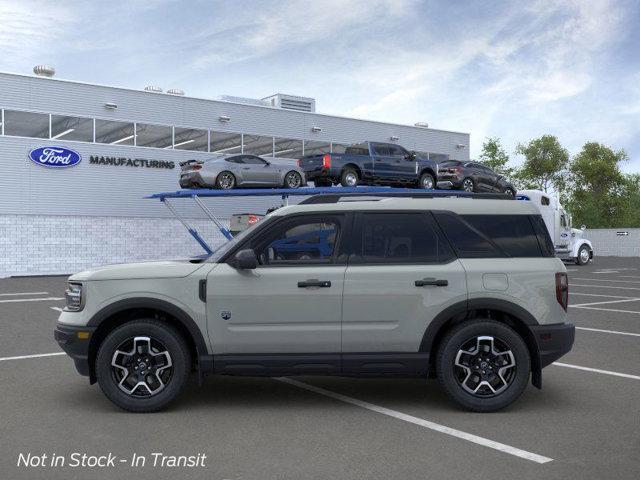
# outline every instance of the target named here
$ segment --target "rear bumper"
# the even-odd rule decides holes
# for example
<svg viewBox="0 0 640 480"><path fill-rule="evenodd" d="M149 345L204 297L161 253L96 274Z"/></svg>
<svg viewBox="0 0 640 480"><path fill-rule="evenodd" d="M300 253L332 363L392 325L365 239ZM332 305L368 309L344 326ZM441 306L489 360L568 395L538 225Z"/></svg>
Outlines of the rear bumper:
<svg viewBox="0 0 640 480"><path fill-rule="evenodd" d="M307 181L312 181L315 179L332 179L336 177L330 168L318 167L317 168L307 169L303 170Z"/></svg>
<svg viewBox="0 0 640 480"><path fill-rule="evenodd" d="M73 326L58 324L54 330L54 338L65 353L73 359L76 368L79 373L84 376L90 376L89 353L89 346L91 338L96 329L95 327ZM82 333L79 337L78 333Z"/></svg>
<svg viewBox="0 0 640 480"><path fill-rule="evenodd" d="M203 186L207 186L207 184L204 180L200 173L195 172L181 175L179 182L181 188L195 188Z"/></svg>
<svg viewBox="0 0 640 480"><path fill-rule="evenodd" d="M462 188L462 179L448 175L439 175L437 185L439 189L458 189Z"/></svg>
<svg viewBox="0 0 640 480"><path fill-rule="evenodd" d="M575 339L575 326L570 323L557 324L533 326L530 327L534 335L538 346L540 362L540 368L544 368L563 356L571 350Z"/></svg>

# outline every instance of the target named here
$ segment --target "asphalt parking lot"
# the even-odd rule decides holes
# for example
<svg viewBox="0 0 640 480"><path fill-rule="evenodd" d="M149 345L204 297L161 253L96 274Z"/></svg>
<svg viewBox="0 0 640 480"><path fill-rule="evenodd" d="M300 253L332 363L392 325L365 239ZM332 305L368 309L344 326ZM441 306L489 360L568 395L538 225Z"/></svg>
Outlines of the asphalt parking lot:
<svg viewBox="0 0 640 480"><path fill-rule="evenodd" d="M567 264L570 278L570 319L578 326L574 350L544 371L542 391L529 386L522 398L502 413L479 414L462 411L446 398L435 380L390 380L319 377L296 378L293 383L275 379L209 377L203 387L192 385L166 412L139 415L122 412L105 398L99 388L77 374L70 359L61 354L52 336L66 281L64 277L12 278L0 280L0 479L66 479L121 478L130 474L138 478L275 479L424 479L449 478L534 479L638 479L640 468L640 258L599 258L586 268ZM160 452L173 455L207 454L206 467L181 468L116 466L107 468L17 467L18 455L27 453L68 455L77 451L100 456L109 452L123 458Z"/></svg>

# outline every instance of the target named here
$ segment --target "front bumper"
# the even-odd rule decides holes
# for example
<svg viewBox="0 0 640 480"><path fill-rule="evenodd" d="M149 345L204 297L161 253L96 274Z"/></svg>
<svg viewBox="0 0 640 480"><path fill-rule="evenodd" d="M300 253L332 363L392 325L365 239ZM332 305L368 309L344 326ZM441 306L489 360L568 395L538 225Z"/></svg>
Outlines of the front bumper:
<svg viewBox="0 0 640 480"><path fill-rule="evenodd" d="M540 368L544 368L563 356L571 350L575 339L575 326L570 323L557 324L530 326L538 346L540 363Z"/></svg>
<svg viewBox="0 0 640 480"><path fill-rule="evenodd" d="M54 337L62 349L73 359L76 368L79 373L84 376L90 376L89 353L89 347L91 338L96 329L95 327L75 326L65 325L58 323L54 331Z"/></svg>

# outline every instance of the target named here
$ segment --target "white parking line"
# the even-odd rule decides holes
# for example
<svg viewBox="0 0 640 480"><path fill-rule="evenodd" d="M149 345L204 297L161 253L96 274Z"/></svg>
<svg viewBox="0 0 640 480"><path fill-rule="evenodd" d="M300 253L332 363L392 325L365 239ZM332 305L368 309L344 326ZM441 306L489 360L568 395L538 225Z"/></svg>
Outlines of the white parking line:
<svg viewBox="0 0 640 480"><path fill-rule="evenodd" d="M640 279L640 276L628 275L619 275L616 277L623 278L631 278Z"/></svg>
<svg viewBox="0 0 640 480"><path fill-rule="evenodd" d="M45 301L51 301L64 300L64 298L60 297L45 297L41 298L19 299L14 299L0 300L0 303L9 303L24 302Z"/></svg>
<svg viewBox="0 0 640 480"><path fill-rule="evenodd" d="M48 295L48 292L19 292L15 293L0 293L0 297L3 296L14 296L33 295Z"/></svg>
<svg viewBox="0 0 640 480"><path fill-rule="evenodd" d="M404 421L455 437L486 447L541 464L550 462L554 459L520 449L482 437L478 436L429 421L354 398L337 393L288 378L283 377L275 379L282 382L359 407Z"/></svg>
<svg viewBox="0 0 640 480"><path fill-rule="evenodd" d="M60 312L62 312L62 308L58 307L50 307L50 309Z"/></svg>
<svg viewBox="0 0 640 480"><path fill-rule="evenodd" d="M601 297L611 298L615 298L626 299L636 298L637 297L620 296L614 295L600 294L588 293L576 292L570 291L570 296L576 295Z"/></svg>
<svg viewBox="0 0 640 480"><path fill-rule="evenodd" d="M616 303L631 302L640 300L640 298L631 297L631 298L624 299L618 300L612 300L596 302L587 303L572 305L569 305L575 308L575 307L579 307L605 304Z"/></svg>
<svg viewBox="0 0 640 480"><path fill-rule="evenodd" d="M608 330L591 328L583 327L579 327L575 326L576 330L581 330L594 332L598 332L612 334L624 335L631 336L636 336L640 337L640 333L636 333L624 332Z"/></svg>
<svg viewBox="0 0 640 480"><path fill-rule="evenodd" d="M575 277L572 279L577 280L598 281L617 283L632 284L640 284L640 281L626 280L617 280L600 278L596 279L588 278L581 278Z"/></svg>
<svg viewBox="0 0 640 480"><path fill-rule="evenodd" d="M640 290L640 288L636 287L624 287L620 286L602 285L586 285L572 284L570 283L569 287L589 287L606 288L624 290Z"/></svg>
<svg viewBox="0 0 640 480"><path fill-rule="evenodd" d="M621 313L640 314L640 311L623 310L619 309L610 309L597 307L587 306L573 306L569 305L569 308L589 309L594 310Z"/></svg>
<svg viewBox="0 0 640 480"><path fill-rule="evenodd" d="M580 370L591 372L604 374L637 380L640 380L640 376L623 373L611 371L592 368L569 364L554 362L553 365L575 369Z"/></svg>
<svg viewBox="0 0 640 480"><path fill-rule="evenodd" d="M16 360L27 359L36 358L47 357L65 355L65 352L56 352L54 353L37 354L31 355L18 356L10 357L4 357L0 358L0 361L5 361Z"/></svg>

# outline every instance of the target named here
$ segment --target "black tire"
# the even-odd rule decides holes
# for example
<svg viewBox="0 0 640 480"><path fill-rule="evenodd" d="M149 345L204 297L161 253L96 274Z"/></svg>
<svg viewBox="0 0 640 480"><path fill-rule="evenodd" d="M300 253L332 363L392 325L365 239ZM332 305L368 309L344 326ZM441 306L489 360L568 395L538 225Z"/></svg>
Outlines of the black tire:
<svg viewBox="0 0 640 480"><path fill-rule="evenodd" d="M287 188L296 189L302 186L302 176L296 171L288 171L284 178L284 188ZM295 185L291 182L289 177L295 177L295 181L297 182Z"/></svg>
<svg viewBox="0 0 640 480"><path fill-rule="evenodd" d="M590 253L589 249L586 245L582 245L579 250L576 258L575 261L576 264L582 266L588 264L590 260Z"/></svg>
<svg viewBox="0 0 640 480"><path fill-rule="evenodd" d="M104 394L117 406L128 411L138 413L157 411L165 407L178 396L188 381L191 368L191 360L188 346L180 333L170 325L151 319L142 319L129 322L117 328L107 335L99 348L95 364L97 380ZM156 345L162 345L168 353L171 364L163 374L168 374L163 387L156 394L151 394L151 389L139 387L131 389L133 393L127 393L120 388L117 377L122 369L112 366L112 361L116 361L115 353L123 345L137 337L147 337ZM133 360L129 368L138 361L134 355L145 355L137 353L130 356L126 355L117 358L124 358L128 357ZM140 374L133 382L140 382ZM149 371L147 378L151 377L153 372ZM134 378L137 372L130 371ZM134 347L130 352L134 352L138 349ZM149 392L144 397L145 389Z"/></svg>
<svg viewBox="0 0 640 480"><path fill-rule="evenodd" d="M418 188L421 189L425 189L430 190L435 188L436 184L434 176L432 174L425 172L420 177L418 184Z"/></svg>
<svg viewBox="0 0 640 480"><path fill-rule="evenodd" d="M510 188L506 188L503 193L512 197L515 197L516 194L514 190Z"/></svg>
<svg viewBox="0 0 640 480"><path fill-rule="evenodd" d="M215 184L216 188L224 190L232 189L236 186L237 182L235 177L232 172L227 171L223 171L218 174L216 178ZM227 179L228 179L230 183L227 183Z"/></svg>
<svg viewBox="0 0 640 480"><path fill-rule="evenodd" d="M330 187L332 186L332 182L330 180L326 179L317 179L315 180L314 181L314 186L317 187Z"/></svg>
<svg viewBox="0 0 640 480"><path fill-rule="evenodd" d="M348 167L342 171L341 176L341 185L344 187L354 187L358 185L359 180L359 176L356 170L352 168ZM355 177L355 185L353 182L353 177Z"/></svg>
<svg viewBox="0 0 640 480"><path fill-rule="evenodd" d="M508 326L493 320L470 320L455 326L448 332L439 344L436 362L436 372L438 380L449 397L466 409L477 412L491 412L505 408L522 394L528 383L531 363L528 348L518 333ZM491 345L496 345L495 350L512 352L512 357L504 356L495 357L498 363L494 363L493 355L481 352L481 348L489 347L485 339L481 345L477 337L492 337ZM465 345L473 345L476 341L478 355L463 354L459 362L467 362L471 367L466 370L455 364L459 351L466 350ZM471 387L475 385L473 379L477 379L477 393L472 393L463 386ZM500 365L508 365L512 358L514 365L503 370ZM482 384L485 380L495 383L493 388ZM496 374L498 370L502 373L501 378ZM487 358L480 358L486 354Z"/></svg>
<svg viewBox="0 0 640 480"><path fill-rule="evenodd" d="M464 179L461 186L462 190L469 192L474 192L476 191L476 187L475 183L473 179L468 177Z"/></svg>

